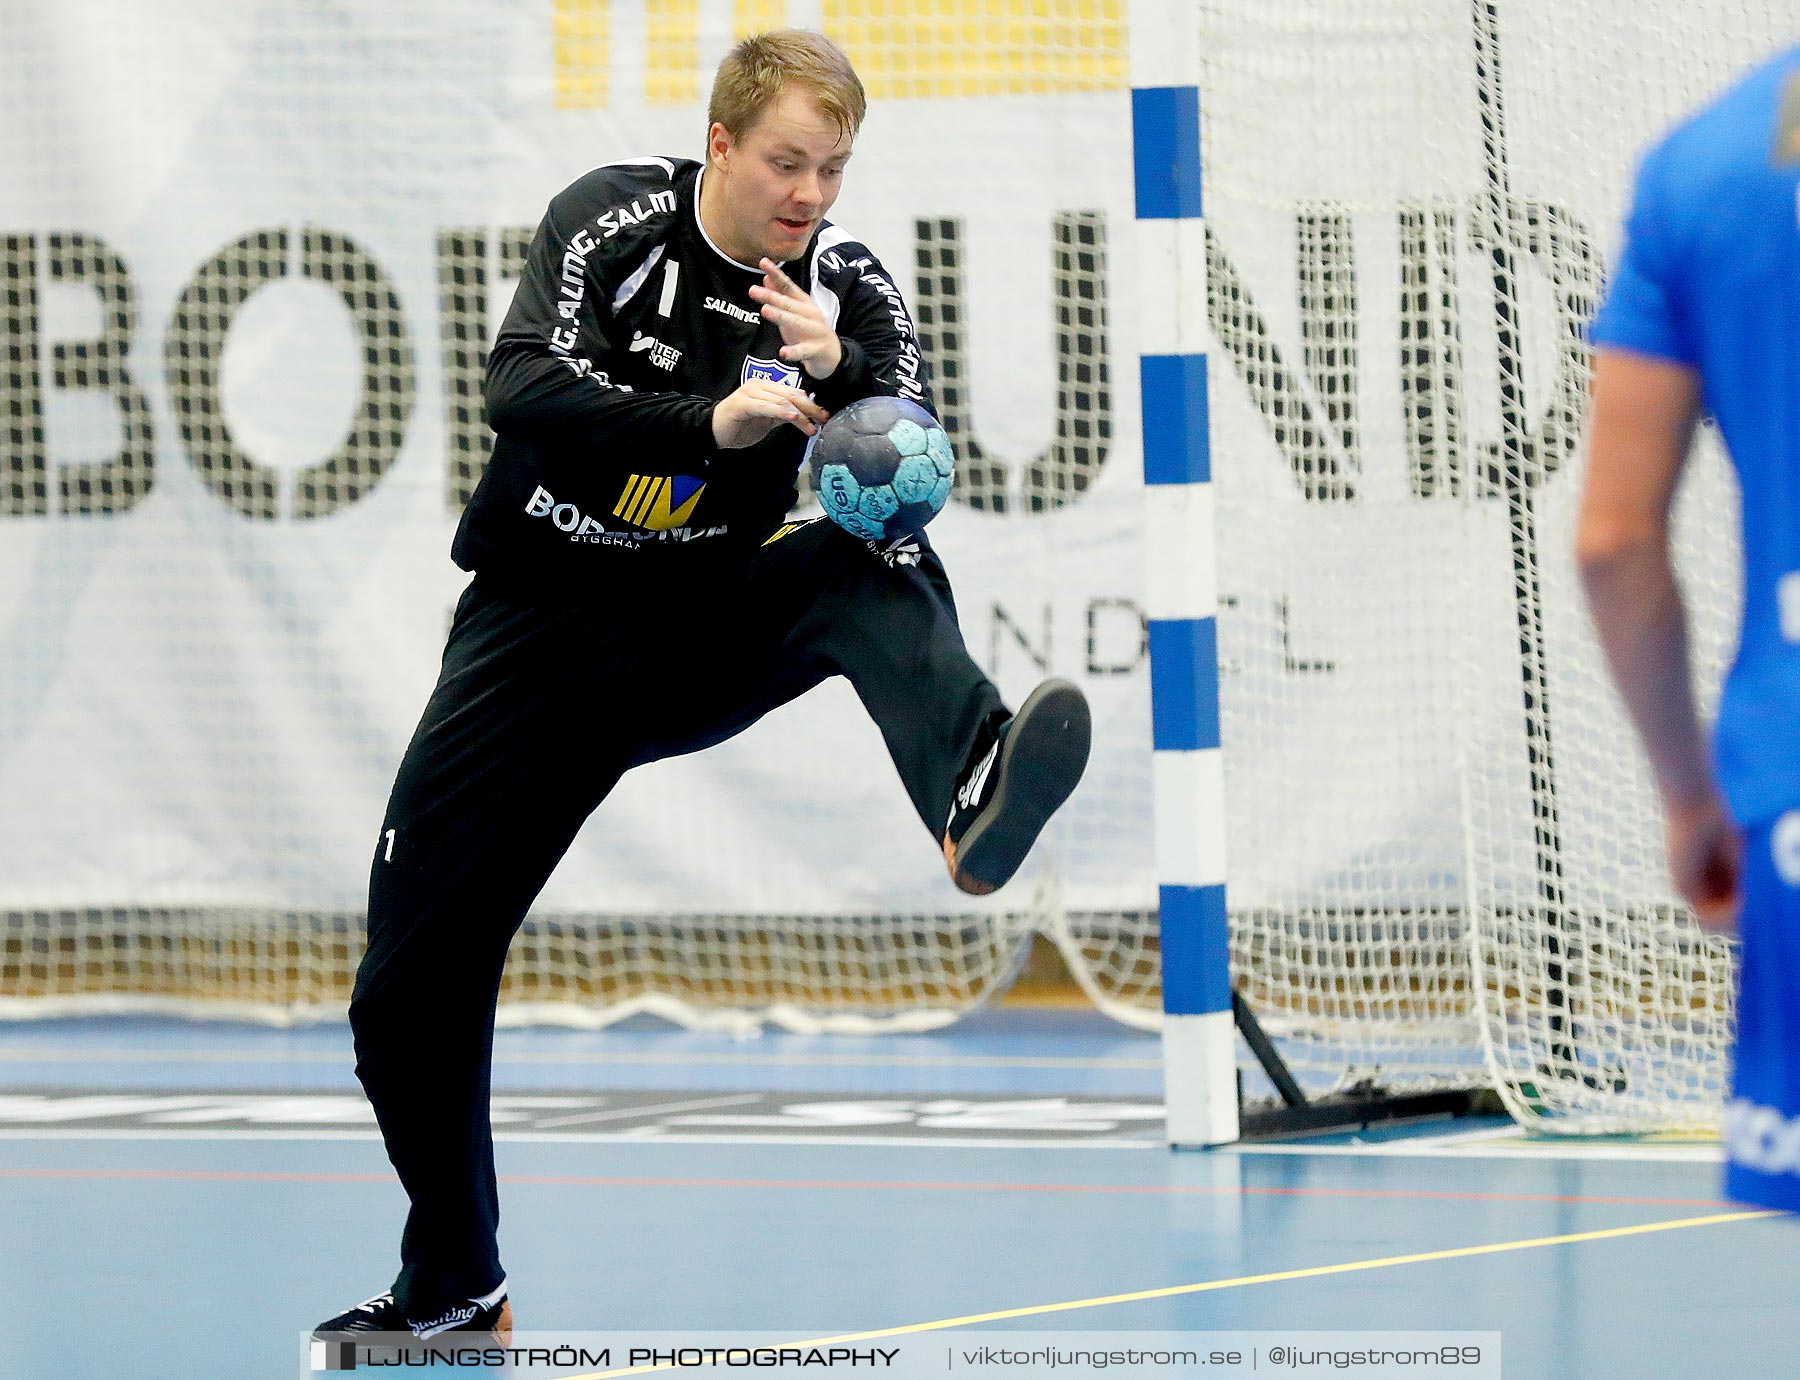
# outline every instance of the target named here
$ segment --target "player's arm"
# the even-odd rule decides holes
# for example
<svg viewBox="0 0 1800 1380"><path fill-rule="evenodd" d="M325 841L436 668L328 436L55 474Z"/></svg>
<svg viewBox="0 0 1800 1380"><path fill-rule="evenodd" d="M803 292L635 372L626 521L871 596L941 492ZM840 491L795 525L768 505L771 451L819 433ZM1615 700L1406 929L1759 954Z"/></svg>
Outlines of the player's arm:
<svg viewBox="0 0 1800 1380"><path fill-rule="evenodd" d="M510 309L488 360L484 393L489 423L498 435L593 453L632 453L636 462L660 463L661 472L686 472L703 466L714 448L710 432L711 401L678 393L635 391L612 382L617 365L605 329L610 312L609 269L619 270L617 245L599 236L591 217L623 192L605 168L579 181L554 198L536 232Z"/></svg>
<svg viewBox="0 0 1800 1380"><path fill-rule="evenodd" d="M781 424L793 424L809 435L825 414L799 391L764 382L742 388L722 401L678 392L635 389L614 383L616 355L608 336L611 297L629 265L620 265L617 253L591 226L592 215L620 195L600 170L555 198L534 237L514 300L488 361L485 394L489 424L500 435L553 446L568 456L617 457L636 473L704 474L718 451L753 444Z"/></svg>
<svg viewBox="0 0 1800 1380"><path fill-rule="evenodd" d="M1578 521L1577 558L1582 584L1611 673L1648 756L1664 805L1671 871L1678 888L1705 924L1729 924L1737 905L1736 839L1715 782L1699 719L1690 670L1687 619L1671 557L1669 517L1701 408L1701 383L1695 369L1676 361L1604 346L1595 351L1588 463Z"/></svg>
<svg viewBox="0 0 1800 1380"><path fill-rule="evenodd" d="M1699 381L1690 368L1674 362L1602 347L1594 357L1588 464L1577 529L1577 559L1582 582L1608 664L1645 745L1658 786L1667 800L1690 803L1712 794L1712 779L1690 682L1686 618L1671 558L1669 524L1672 504L1698 416Z"/></svg>
<svg viewBox="0 0 1800 1380"><path fill-rule="evenodd" d="M489 361L486 394L490 426L500 435L554 443L589 455L627 457L633 473L650 474L706 474L717 452L752 446L783 424L792 425L810 437L829 414L802 391L765 380L752 380L719 401L688 394L624 389L613 385L604 370L579 373L576 387L534 348L503 350L498 344Z"/></svg>
<svg viewBox="0 0 1800 1380"><path fill-rule="evenodd" d="M1690 281L1682 256L1686 218L1670 214L1664 188L1666 145L1647 156L1638 172L1624 248L1591 331L1595 347L1588 466L1579 514L1577 554L1581 577L1611 673L1649 758L1663 804L1671 878L1703 924L1723 928L1733 921L1739 896L1739 843L1720 794L1701 732L1690 671L1687 623L1670 553L1670 513L1701 409L1700 351L1687 295Z"/></svg>

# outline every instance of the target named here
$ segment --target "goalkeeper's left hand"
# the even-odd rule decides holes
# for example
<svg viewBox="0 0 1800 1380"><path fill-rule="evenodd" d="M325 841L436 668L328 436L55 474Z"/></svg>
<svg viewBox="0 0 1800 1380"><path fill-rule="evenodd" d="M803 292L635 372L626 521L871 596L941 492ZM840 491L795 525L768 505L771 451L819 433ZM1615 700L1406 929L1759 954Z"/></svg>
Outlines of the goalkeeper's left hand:
<svg viewBox="0 0 1800 1380"><path fill-rule="evenodd" d="M779 354L783 360L800 365L812 379L824 379L834 373L842 359L842 346L836 333L810 295L797 286L773 260L765 257L758 262L765 275L763 283L750 288L750 297L761 303L761 316L779 326L784 345Z"/></svg>

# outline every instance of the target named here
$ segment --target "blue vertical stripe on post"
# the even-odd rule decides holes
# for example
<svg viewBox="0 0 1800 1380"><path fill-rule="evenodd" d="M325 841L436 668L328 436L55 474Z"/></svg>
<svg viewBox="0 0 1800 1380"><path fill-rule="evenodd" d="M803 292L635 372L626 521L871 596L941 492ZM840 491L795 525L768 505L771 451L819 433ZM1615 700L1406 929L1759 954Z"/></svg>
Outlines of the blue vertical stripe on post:
<svg viewBox="0 0 1800 1380"><path fill-rule="evenodd" d="M1179 1014L1229 1011L1231 1004L1229 965L1220 959L1230 951L1224 885L1204 886L1160 885L1159 904L1165 1010Z"/></svg>
<svg viewBox="0 0 1800 1380"><path fill-rule="evenodd" d="M1202 216L1198 86L1194 86L1134 87L1132 99L1136 218L1141 219L1197 219Z"/></svg>
<svg viewBox="0 0 1800 1380"><path fill-rule="evenodd" d="M1153 718L1153 749L1157 751L1195 751L1220 747L1219 702L1215 621L1212 617L1187 619L1154 619L1149 621L1149 647Z"/></svg>
<svg viewBox="0 0 1800 1380"><path fill-rule="evenodd" d="M1143 417L1144 472L1146 484L1155 485L1210 482L1210 415L1205 354L1185 355L1145 355L1140 358L1141 384L1145 405Z"/></svg>

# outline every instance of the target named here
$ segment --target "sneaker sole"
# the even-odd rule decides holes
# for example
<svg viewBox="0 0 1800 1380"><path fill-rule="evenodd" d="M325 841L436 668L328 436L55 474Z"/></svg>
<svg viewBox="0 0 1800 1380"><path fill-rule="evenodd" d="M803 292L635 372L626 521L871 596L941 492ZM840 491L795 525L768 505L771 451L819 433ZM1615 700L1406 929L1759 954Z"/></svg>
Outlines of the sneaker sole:
<svg viewBox="0 0 1800 1380"><path fill-rule="evenodd" d="M950 852L953 879L959 888L971 894L986 894L1009 882L1053 813L1067 800L1083 774L1091 747L1091 714L1084 694L1070 682L1051 679L1038 687L1017 711L996 765L998 775L993 797Z"/></svg>

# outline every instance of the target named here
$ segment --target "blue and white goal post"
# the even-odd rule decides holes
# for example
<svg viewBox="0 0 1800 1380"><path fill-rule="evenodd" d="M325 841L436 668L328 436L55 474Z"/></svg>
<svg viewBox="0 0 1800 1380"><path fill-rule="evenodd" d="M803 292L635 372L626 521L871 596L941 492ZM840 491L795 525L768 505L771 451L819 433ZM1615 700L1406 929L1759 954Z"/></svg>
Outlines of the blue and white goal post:
<svg viewBox="0 0 1800 1380"><path fill-rule="evenodd" d="M1205 338L1207 318L1198 73L1198 28L1191 7L1176 0L1140 0L1131 11L1131 61L1140 367L1149 572L1147 594L1153 717L1154 853L1158 887L1164 1012L1163 1041L1168 1140L1177 1147L1229 1144L1239 1137L1239 1104L1225 890L1225 839L1216 624L1217 592Z"/></svg>

